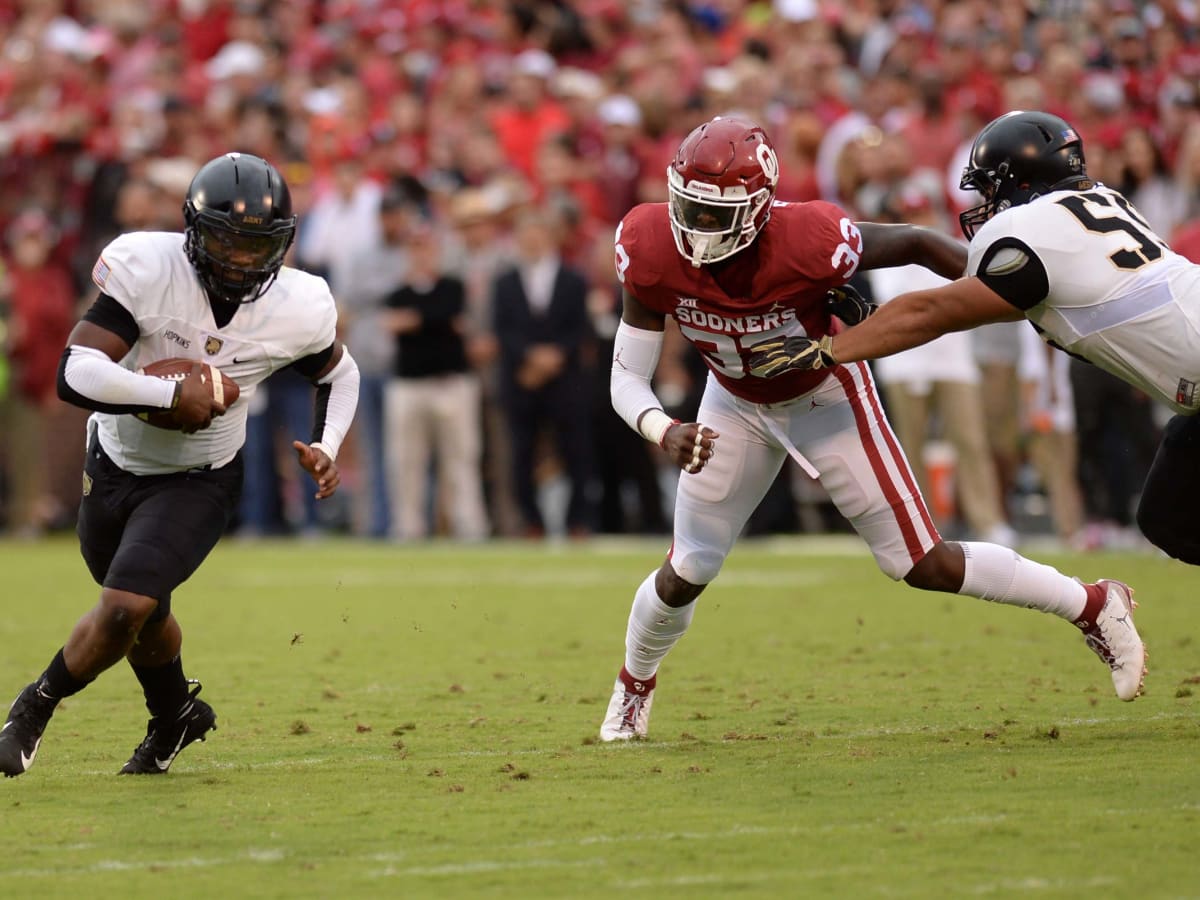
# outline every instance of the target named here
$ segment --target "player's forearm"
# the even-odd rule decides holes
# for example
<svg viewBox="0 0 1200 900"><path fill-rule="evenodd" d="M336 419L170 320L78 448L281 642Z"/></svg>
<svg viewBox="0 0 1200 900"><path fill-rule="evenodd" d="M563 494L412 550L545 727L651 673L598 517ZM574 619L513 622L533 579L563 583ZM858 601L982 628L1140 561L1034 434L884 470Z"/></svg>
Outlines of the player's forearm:
<svg viewBox="0 0 1200 900"><path fill-rule="evenodd" d="M615 336L613 358L610 380L610 393L614 409L630 427L648 440L661 445L663 437L674 420L663 411L661 403L651 388L651 380L661 354L664 332L636 328L622 321Z"/></svg>
<svg viewBox="0 0 1200 900"><path fill-rule="evenodd" d="M882 305L874 315L857 325L834 336L831 349L838 363L843 363L884 357L927 343L949 330L940 326L933 314L933 308L927 292L917 291L896 298Z"/></svg>
<svg viewBox="0 0 1200 900"><path fill-rule="evenodd" d="M358 367L347 349L343 346L341 356L336 365L317 381L317 392L314 408L314 424L311 445L323 451L331 460L335 460L341 445L352 423L358 401L360 378Z"/></svg>
<svg viewBox="0 0 1200 900"><path fill-rule="evenodd" d="M66 348L60 360L57 382L58 397L64 401L90 410L117 414L172 409L176 400L177 383L131 371L113 361L103 351L90 347L73 345Z"/></svg>

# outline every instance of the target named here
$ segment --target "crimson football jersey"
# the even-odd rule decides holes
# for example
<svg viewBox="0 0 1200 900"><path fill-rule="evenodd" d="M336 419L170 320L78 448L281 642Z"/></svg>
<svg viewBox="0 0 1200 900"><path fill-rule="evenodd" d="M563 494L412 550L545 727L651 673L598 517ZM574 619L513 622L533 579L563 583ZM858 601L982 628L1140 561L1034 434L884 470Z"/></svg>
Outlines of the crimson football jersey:
<svg viewBox="0 0 1200 900"><path fill-rule="evenodd" d="M844 284L856 271L863 247L861 234L846 212L828 202L788 203L775 201L771 215L754 242L727 260L696 268L677 251L665 203L642 204L627 213L615 235L616 271L625 289L647 308L675 318L684 337L694 345L722 385L737 396L758 403L779 403L813 390L828 376L827 372L789 371L768 380L750 375L746 361L754 344L775 337L801 336L820 337L831 332L831 318L824 304L827 290Z"/></svg>

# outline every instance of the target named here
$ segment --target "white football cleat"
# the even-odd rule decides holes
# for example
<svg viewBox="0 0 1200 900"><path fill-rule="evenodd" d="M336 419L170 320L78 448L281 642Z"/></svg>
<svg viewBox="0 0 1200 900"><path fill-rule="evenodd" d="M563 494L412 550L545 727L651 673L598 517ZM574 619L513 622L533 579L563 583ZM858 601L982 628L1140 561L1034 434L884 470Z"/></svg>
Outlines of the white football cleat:
<svg viewBox="0 0 1200 900"><path fill-rule="evenodd" d="M600 730L601 740L607 742L647 737L648 723L656 680L656 675L644 680L636 679L623 667L614 685L613 694Z"/></svg>
<svg viewBox="0 0 1200 900"><path fill-rule="evenodd" d="M1079 623L1087 645L1111 668L1113 684L1118 697L1124 701L1131 701L1141 694L1146 673L1146 655L1145 647L1134 625L1132 613L1137 604L1132 600L1133 590L1127 585L1118 581L1103 579L1095 582L1106 589L1106 598L1094 623Z"/></svg>

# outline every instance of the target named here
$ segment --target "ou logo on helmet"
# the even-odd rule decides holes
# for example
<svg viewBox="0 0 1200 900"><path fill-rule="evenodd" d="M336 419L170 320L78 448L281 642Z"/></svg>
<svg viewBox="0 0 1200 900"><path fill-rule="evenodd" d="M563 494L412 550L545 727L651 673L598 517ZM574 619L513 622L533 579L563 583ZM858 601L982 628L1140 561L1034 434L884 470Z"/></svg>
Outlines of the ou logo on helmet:
<svg viewBox="0 0 1200 900"><path fill-rule="evenodd" d="M779 175L779 165L776 154L770 146L764 143L759 143L755 149L756 158L765 176L772 187L776 185Z"/></svg>

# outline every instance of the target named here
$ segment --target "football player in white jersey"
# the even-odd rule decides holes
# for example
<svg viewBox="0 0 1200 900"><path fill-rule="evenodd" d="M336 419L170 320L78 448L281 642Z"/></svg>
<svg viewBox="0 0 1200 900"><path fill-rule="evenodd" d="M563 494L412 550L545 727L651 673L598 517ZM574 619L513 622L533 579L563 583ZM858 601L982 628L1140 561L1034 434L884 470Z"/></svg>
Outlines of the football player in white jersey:
<svg viewBox="0 0 1200 900"><path fill-rule="evenodd" d="M316 385L315 420L311 442L294 441L300 465L314 478L318 499L332 495L340 483L335 459L356 408L359 378L353 359L335 336L336 308L325 280L282 265L297 228L288 188L278 170L259 157L229 152L205 164L193 178L184 205L185 233L131 233L118 237L102 251L92 275L101 294L72 332L59 369L59 396L91 411L78 530L82 554L101 591L99 602L83 616L43 674L19 694L0 733L0 772L9 777L21 774L31 766L55 706L125 657L143 687L150 719L146 736L120 771L124 774L165 774L180 750L215 729L215 713L184 676L180 655L182 634L170 606L172 591L192 575L225 530L239 500L248 403L258 384L279 369L291 366ZM239 398L226 409L200 380L200 360L211 364L239 384ZM173 356L197 360L193 373L175 383L138 372L142 366ZM152 426L135 414L168 412L178 430Z"/></svg>
<svg viewBox="0 0 1200 900"><path fill-rule="evenodd" d="M995 543L944 541L939 535L884 413L868 369L862 362L818 372L789 369L785 349L798 341L819 344L841 327L830 318L860 322L869 305L844 285L856 271L918 263L948 279L962 273L968 255L959 243L935 231L901 224L856 223L832 203L774 203L778 161L763 129L733 115L704 123L685 138L668 170L669 202L636 206L621 222L614 245L617 275L623 286L622 320L615 339L610 388L614 407L632 428L659 445L682 471L676 498L673 540L667 560L636 589L626 631L624 664L617 675L599 736L606 742L646 736L659 665L690 627L698 597L716 577L742 529L789 456L819 480L866 543L884 574L922 590L944 591L1048 612L1076 625L1108 666L1116 694L1128 702L1140 694L1144 672L1144 648L1130 617L1129 587L1106 578L1088 585ZM669 314L711 370L696 422L676 423L662 409L651 387Z"/></svg>
<svg viewBox="0 0 1200 900"><path fill-rule="evenodd" d="M970 242L966 277L938 288L902 294L861 324L831 339L801 339L785 347L770 347L758 363L805 370L884 356L927 342L945 333L995 321L1028 319L1048 343L1108 371L1170 407L1177 415L1168 423L1142 492L1136 519L1145 537L1172 557L1200 565L1200 529L1195 511L1200 498L1200 469L1195 463L1200 441L1200 273L1200 266L1173 252L1124 196L1087 176L1081 139L1065 120L1043 112L1014 111L989 123L975 139L961 187L980 191L985 202L961 214L961 225Z"/></svg>

